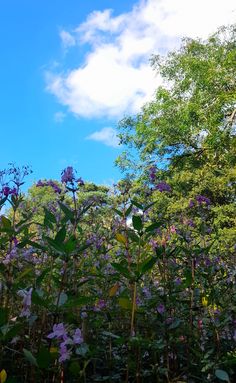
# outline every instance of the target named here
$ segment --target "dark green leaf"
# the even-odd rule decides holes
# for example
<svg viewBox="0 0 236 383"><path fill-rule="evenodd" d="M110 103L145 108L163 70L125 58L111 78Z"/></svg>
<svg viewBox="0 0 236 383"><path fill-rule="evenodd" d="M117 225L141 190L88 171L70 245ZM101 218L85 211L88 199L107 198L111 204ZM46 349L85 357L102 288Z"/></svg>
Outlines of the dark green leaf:
<svg viewBox="0 0 236 383"><path fill-rule="evenodd" d="M38 367L38 364L36 359L30 351L24 348L23 347L23 352L25 357L30 363L31 364L37 367Z"/></svg>
<svg viewBox="0 0 236 383"><path fill-rule="evenodd" d="M134 229L140 232L142 230L143 226L142 218L139 216L134 215L132 218L132 221Z"/></svg>

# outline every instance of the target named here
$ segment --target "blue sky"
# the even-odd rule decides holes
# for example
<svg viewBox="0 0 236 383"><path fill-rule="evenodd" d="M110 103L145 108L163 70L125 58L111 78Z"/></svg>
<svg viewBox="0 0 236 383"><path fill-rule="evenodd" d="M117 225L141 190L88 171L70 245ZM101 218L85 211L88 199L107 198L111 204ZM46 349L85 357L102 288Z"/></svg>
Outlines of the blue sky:
<svg viewBox="0 0 236 383"><path fill-rule="evenodd" d="M137 113L143 104L152 98L154 91L162 80L150 69L149 60L152 53L166 54L170 50L178 47L182 36L205 37L221 25L234 22L236 18L234 1L192 0L68 0L0 0L0 47L1 51L0 72L0 154L0 170L10 162L14 162L18 165L30 164L33 171L29 183L41 178L59 179L61 170L69 165L74 166L85 180L109 184L120 178L119 170L114 167L114 160L122 150L118 145L115 129L119 120L126 114Z"/></svg>

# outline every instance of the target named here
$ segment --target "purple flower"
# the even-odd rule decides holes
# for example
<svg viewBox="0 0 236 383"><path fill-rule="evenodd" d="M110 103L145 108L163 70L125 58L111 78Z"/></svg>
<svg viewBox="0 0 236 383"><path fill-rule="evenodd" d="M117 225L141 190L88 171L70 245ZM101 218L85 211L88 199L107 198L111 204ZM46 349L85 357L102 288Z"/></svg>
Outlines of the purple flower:
<svg viewBox="0 0 236 383"><path fill-rule="evenodd" d="M12 195L17 196L18 194L18 192L16 188L15 187L11 189L9 186L4 186L2 189L1 193L6 197L9 197L7 196Z"/></svg>
<svg viewBox="0 0 236 383"><path fill-rule="evenodd" d="M16 246L16 244L12 249L6 256L4 260L3 261L2 260L3 264L7 265L12 261L18 257L18 250Z"/></svg>
<svg viewBox="0 0 236 383"><path fill-rule="evenodd" d="M149 174L150 180L153 184L155 182L156 178L156 174L157 170L155 166L153 166L149 168Z"/></svg>
<svg viewBox="0 0 236 383"><path fill-rule="evenodd" d="M11 190L10 187L6 186L4 187L3 187L2 191L3 195L7 197L10 193Z"/></svg>
<svg viewBox="0 0 236 383"><path fill-rule="evenodd" d="M198 204L201 205L206 204L204 205L209 206L211 202L210 203L210 199L202 195L197 195L195 198Z"/></svg>
<svg viewBox="0 0 236 383"><path fill-rule="evenodd" d="M177 286L179 286L182 282L181 278L179 277L177 277L174 281Z"/></svg>
<svg viewBox="0 0 236 383"><path fill-rule="evenodd" d="M34 288L30 288L27 292L27 290L19 290L17 294L23 298L22 305L23 303L23 307L20 316L23 317L29 317L31 313L30 314L31 301L31 297L33 289Z"/></svg>
<svg viewBox="0 0 236 383"><path fill-rule="evenodd" d="M74 344L79 344L83 343L83 337L80 329L78 327L75 331L75 332L73 336L73 340Z"/></svg>
<svg viewBox="0 0 236 383"><path fill-rule="evenodd" d="M156 186L155 189L159 190L161 192L171 192L171 188L170 185L169 185L164 181L159 182Z"/></svg>
<svg viewBox="0 0 236 383"><path fill-rule="evenodd" d="M60 194L62 190L61 189L55 182L51 180L47 181L43 181L39 180L36 185L36 187L42 187L49 186L53 188L55 192L56 193Z"/></svg>
<svg viewBox="0 0 236 383"><path fill-rule="evenodd" d="M64 183L73 183L75 181L75 177L73 168L72 166L68 166L67 168L62 171L61 176L61 182Z"/></svg>
<svg viewBox="0 0 236 383"><path fill-rule="evenodd" d="M163 313L164 315L165 310L165 306L163 304L159 304L157 308L157 312L162 315Z"/></svg>
<svg viewBox="0 0 236 383"><path fill-rule="evenodd" d="M194 201L191 199L189 202L189 208L193 208L195 205Z"/></svg>
<svg viewBox="0 0 236 383"><path fill-rule="evenodd" d="M105 300L101 299L99 299L94 308L94 312L95 310L96 312L102 310L100 309L106 308L106 304Z"/></svg>
<svg viewBox="0 0 236 383"><path fill-rule="evenodd" d="M81 314L81 318L84 319L88 317L87 311L86 313L84 310Z"/></svg>
<svg viewBox="0 0 236 383"><path fill-rule="evenodd" d="M47 337L50 339L55 338L59 339L60 338L66 338L64 339L65 341L67 337L67 333L64 327L64 324L62 323L58 323L60 324L54 324L53 328L53 332L48 335Z"/></svg>
<svg viewBox="0 0 236 383"><path fill-rule="evenodd" d="M61 344L60 347L60 355L59 362L61 363L65 361L70 359L71 352L68 350L65 344Z"/></svg>

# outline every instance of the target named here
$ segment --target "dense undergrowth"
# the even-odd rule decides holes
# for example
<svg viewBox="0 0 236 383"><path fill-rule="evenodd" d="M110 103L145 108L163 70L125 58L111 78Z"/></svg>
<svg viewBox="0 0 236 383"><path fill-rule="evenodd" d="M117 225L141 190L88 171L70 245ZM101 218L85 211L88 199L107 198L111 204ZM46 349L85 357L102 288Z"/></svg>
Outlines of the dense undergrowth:
<svg viewBox="0 0 236 383"><path fill-rule="evenodd" d="M181 216L165 216L161 210L159 201L165 200L167 205L174 190L162 180L156 180L150 168L150 182L143 190L134 192L128 183L120 183L114 190L91 193L72 168L68 167L62 173L61 183L52 181L39 181L35 188L42 197L29 200L20 190L29 169L13 167L1 172L2 185L0 203L1 208L5 207L0 217L0 380L8 383L65 382L180 382L234 382L236 378L236 331L235 248L231 246L218 247L211 200L202 194L194 196ZM43 202L43 195L50 195L49 200Z"/></svg>

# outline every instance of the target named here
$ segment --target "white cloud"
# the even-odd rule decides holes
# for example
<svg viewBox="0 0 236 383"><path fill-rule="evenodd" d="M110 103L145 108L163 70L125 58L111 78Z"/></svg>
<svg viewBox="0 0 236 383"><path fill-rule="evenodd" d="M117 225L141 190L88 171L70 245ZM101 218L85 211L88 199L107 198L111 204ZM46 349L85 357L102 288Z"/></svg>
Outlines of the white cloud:
<svg viewBox="0 0 236 383"><path fill-rule="evenodd" d="M62 123L64 120L66 116L67 115L63 112L59 111L60 112L56 112L54 115L54 121L57 123Z"/></svg>
<svg viewBox="0 0 236 383"><path fill-rule="evenodd" d="M60 37L62 42L63 47L66 49L75 45L76 44L76 40L74 36L68 32L64 30L63 29L60 33Z"/></svg>
<svg viewBox="0 0 236 383"><path fill-rule="evenodd" d="M205 37L216 30L220 25L233 23L236 15L235 8L235 0L140 0L131 11L114 17L111 10L97 11L92 12L83 23L70 33L63 30L62 40L67 46L77 44L88 44L88 51L83 64L61 73L47 73L47 90L56 96L60 103L68 107L75 115L85 117L112 117L121 118L124 113L136 113L145 102L150 100L161 79L156 76L149 64L149 59L152 53L164 53L179 46L181 38L185 36L194 37Z"/></svg>
<svg viewBox="0 0 236 383"><path fill-rule="evenodd" d="M116 148L119 146L119 138L117 137L116 130L110 127L105 127L98 131L97 131L86 137L87 139L96 141L101 142L108 146L110 146Z"/></svg>

